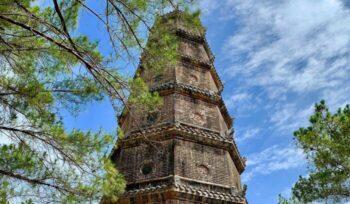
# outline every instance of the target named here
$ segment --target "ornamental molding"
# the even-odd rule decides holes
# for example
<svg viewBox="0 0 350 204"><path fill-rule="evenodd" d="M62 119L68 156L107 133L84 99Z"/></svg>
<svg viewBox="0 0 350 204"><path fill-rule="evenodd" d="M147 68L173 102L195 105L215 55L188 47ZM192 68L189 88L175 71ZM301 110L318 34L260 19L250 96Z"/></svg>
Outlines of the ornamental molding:
<svg viewBox="0 0 350 204"><path fill-rule="evenodd" d="M206 198L208 203L210 200L215 203L215 200L225 200L226 202L238 204L245 204L246 202L243 192L238 191L237 189L233 187L220 185L187 178L178 176L171 175L160 179L149 180L138 183L127 184L125 192L120 199L127 199L131 197L154 194L161 194L169 192L176 192L174 198L185 198L190 195L200 198Z"/></svg>
<svg viewBox="0 0 350 204"><path fill-rule="evenodd" d="M129 133L125 133L125 137L119 141L119 147L126 147L138 145L141 142L145 142L145 137L148 142L172 139L181 139L188 140L206 145L211 146L218 148L223 148L228 151L232 158L237 168L240 173L244 171L246 165L244 159L241 155L235 142L231 136L224 135L219 132L215 131L205 128L185 123L178 122L174 123L168 123L133 131ZM116 149L112 155L116 153Z"/></svg>

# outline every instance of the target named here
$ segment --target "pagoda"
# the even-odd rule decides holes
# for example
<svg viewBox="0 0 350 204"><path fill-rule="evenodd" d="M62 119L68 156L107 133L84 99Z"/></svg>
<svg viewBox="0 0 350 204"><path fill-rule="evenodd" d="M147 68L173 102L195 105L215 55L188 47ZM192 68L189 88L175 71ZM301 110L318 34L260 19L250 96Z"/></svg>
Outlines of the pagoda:
<svg viewBox="0 0 350 204"><path fill-rule="evenodd" d="M177 62L172 66L166 68L160 73L153 75L142 69L142 59L137 73L147 84L151 91L157 91L162 98L163 104L157 112L147 113L132 116L126 112L119 119L119 127L123 130L125 137L118 140L118 147L113 153L111 157L121 173L123 173L127 184L125 191L117 202L121 204L186 203L235 203L243 204L247 203L245 196L245 189L241 183L240 174L245 170L245 160L241 157L233 138L232 120L221 96L223 85L213 65L214 57L208 45L203 32L196 28L188 28L185 24L182 11L176 10L161 17L163 22L172 21L172 30L179 41Z"/></svg>

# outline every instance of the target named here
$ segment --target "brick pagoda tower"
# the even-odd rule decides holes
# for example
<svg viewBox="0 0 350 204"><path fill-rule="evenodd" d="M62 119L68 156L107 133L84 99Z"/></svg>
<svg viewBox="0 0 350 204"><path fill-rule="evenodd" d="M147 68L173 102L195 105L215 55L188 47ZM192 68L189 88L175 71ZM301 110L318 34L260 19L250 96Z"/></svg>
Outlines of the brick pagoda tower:
<svg viewBox="0 0 350 204"><path fill-rule="evenodd" d="M124 174L127 184L126 190L117 203L125 204L182 203L247 203L240 179L240 174L244 171L245 163L238 151L233 138L232 120L227 110L220 94L223 89L223 85L213 65L214 59L204 35L196 29L185 28L183 18L184 13L177 10L163 16L162 21L172 21L174 31L179 40L178 52L180 56L176 65L166 68L162 73L155 76L142 69L142 62L137 72L146 82L152 91L158 91L163 100L163 105L157 113L140 115L132 118L128 113L119 118L119 125L124 132L125 137L119 141L119 146L112 155L112 160L117 164L119 171Z"/></svg>

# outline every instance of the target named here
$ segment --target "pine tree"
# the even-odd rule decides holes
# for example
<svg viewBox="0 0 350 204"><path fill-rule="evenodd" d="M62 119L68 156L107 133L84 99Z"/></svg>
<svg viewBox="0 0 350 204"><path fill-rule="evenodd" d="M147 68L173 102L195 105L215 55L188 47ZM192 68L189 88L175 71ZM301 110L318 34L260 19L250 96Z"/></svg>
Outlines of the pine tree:
<svg viewBox="0 0 350 204"><path fill-rule="evenodd" d="M308 203L318 201L325 202L341 202L350 198L350 111L350 106L346 105L343 109L339 108L334 114L329 111L325 101L321 101L320 103L315 105L315 112L310 118L310 126L306 128L301 128L294 133L297 144L304 152L309 163L309 171L308 175L304 177L300 177L292 189L293 198L290 203ZM279 203L289 203L282 198Z"/></svg>
<svg viewBox="0 0 350 204"><path fill-rule="evenodd" d="M177 47L176 39L169 33L162 32L154 46L147 46L149 50L144 50L146 33L151 31L149 25L157 18L158 12L173 6L173 1L123 0L104 0L105 12L101 14L88 5L84 0L61 0L45 1L46 6L35 6L34 0L2 0L0 4L0 166L0 203L19 202L46 202L75 203L98 201L104 195L116 199L123 190L125 183L122 176L109 160L108 151L115 142L115 137L102 131L93 132L76 129L69 131L65 129L61 113L62 109L68 110L73 114L78 114L85 104L101 100L108 97L113 104L117 114L121 107L137 106L141 110L158 107L162 102L156 93L150 93L144 82L138 78L128 78L117 71L116 66L120 61L126 64L124 59L133 58L133 53L143 51L149 62L158 62L144 68L158 70L166 63L172 63L176 57L174 54ZM110 56L103 56L98 49L98 43L92 41L87 37L76 32L81 11L88 13L91 18L96 18L103 27L110 38L113 50Z"/></svg>

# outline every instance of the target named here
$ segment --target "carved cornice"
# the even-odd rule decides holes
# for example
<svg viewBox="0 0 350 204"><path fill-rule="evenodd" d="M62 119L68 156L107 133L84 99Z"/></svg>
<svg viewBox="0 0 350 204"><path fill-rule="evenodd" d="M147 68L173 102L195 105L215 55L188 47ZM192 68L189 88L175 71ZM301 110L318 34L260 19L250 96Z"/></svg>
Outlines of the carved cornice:
<svg viewBox="0 0 350 204"><path fill-rule="evenodd" d="M232 187L219 185L186 178L183 177L170 175L170 176L160 179L151 180L138 183L128 184L126 188L125 192L120 199L125 199L143 195L146 194L157 194L167 192L175 192L174 198L187 198L187 195L191 195L191 200L197 197L200 199L215 200L225 201L231 203L238 203L245 204L246 202L243 193Z"/></svg>
<svg viewBox="0 0 350 204"><path fill-rule="evenodd" d="M206 89L202 89L198 87L183 83L179 82L167 82L151 88L150 91L152 92L156 91L161 93L162 92L168 90L173 90L182 93L190 93L192 97L194 93L199 98L210 100L209 101L212 103L216 103L220 101L221 97L221 96L214 92Z"/></svg>
<svg viewBox="0 0 350 204"><path fill-rule="evenodd" d="M177 130L183 132L181 133L186 133L192 136L195 135L202 137L205 137L209 139L213 139L218 141L226 143L230 143L233 142L233 138L226 135L223 135L219 133L221 132L214 131L189 124L178 122L180 123L176 123L175 126Z"/></svg>
<svg viewBox="0 0 350 204"><path fill-rule="evenodd" d="M156 126L150 126L139 130L135 130L126 134L124 139L118 142L123 147L131 145L132 146L138 143L138 142L142 142L146 139L150 141L155 140L177 138L188 140L199 143L225 149L229 152L239 172L242 173L245 168L245 164L244 160L241 156L236 144L232 137L225 135L220 134L220 132L200 127L193 125L180 122L174 123L167 123Z"/></svg>
<svg viewBox="0 0 350 204"><path fill-rule="evenodd" d="M178 27L174 28L173 30L176 34L178 36L182 38L187 39L191 41L198 42L196 43L201 43L205 42L205 37L203 35L199 35L182 28Z"/></svg>
<svg viewBox="0 0 350 204"><path fill-rule="evenodd" d="M214 183L206 182L188 178L177 176L175 176L175 186L179 192L196 195L203 197L212 198L220 200L232 201L240 203L245 203L246 201L243 195L243 192L240 192L238 189L228 186L219 185Z"/></svg>
<svg viewBox="0 0 350 204"><path fill-rule="evenodd" d="M180 122L175 122L177 123L166 123L161 125L146 127L142 129L138 130L135 130L131 132L126 134L124 140L130 139L134 139L143 135L148 134L146 135L163 133L170 130L181 131L176 133L188 133L192 135L195 135L212 139L222 142L232 142L233 139L229 137L226 135L221 135L219 131L214 131L206 128L200 127L193 125Z"/></svg>
<svg viewBox="0 0 350 204"><path fill-rule="evenodd" d="M195 65L199 65L197 66L205 68L210 69L212 68L212 64L208 61L199 59L186 54L180 53L180 59L185 62Z"/></svg>

